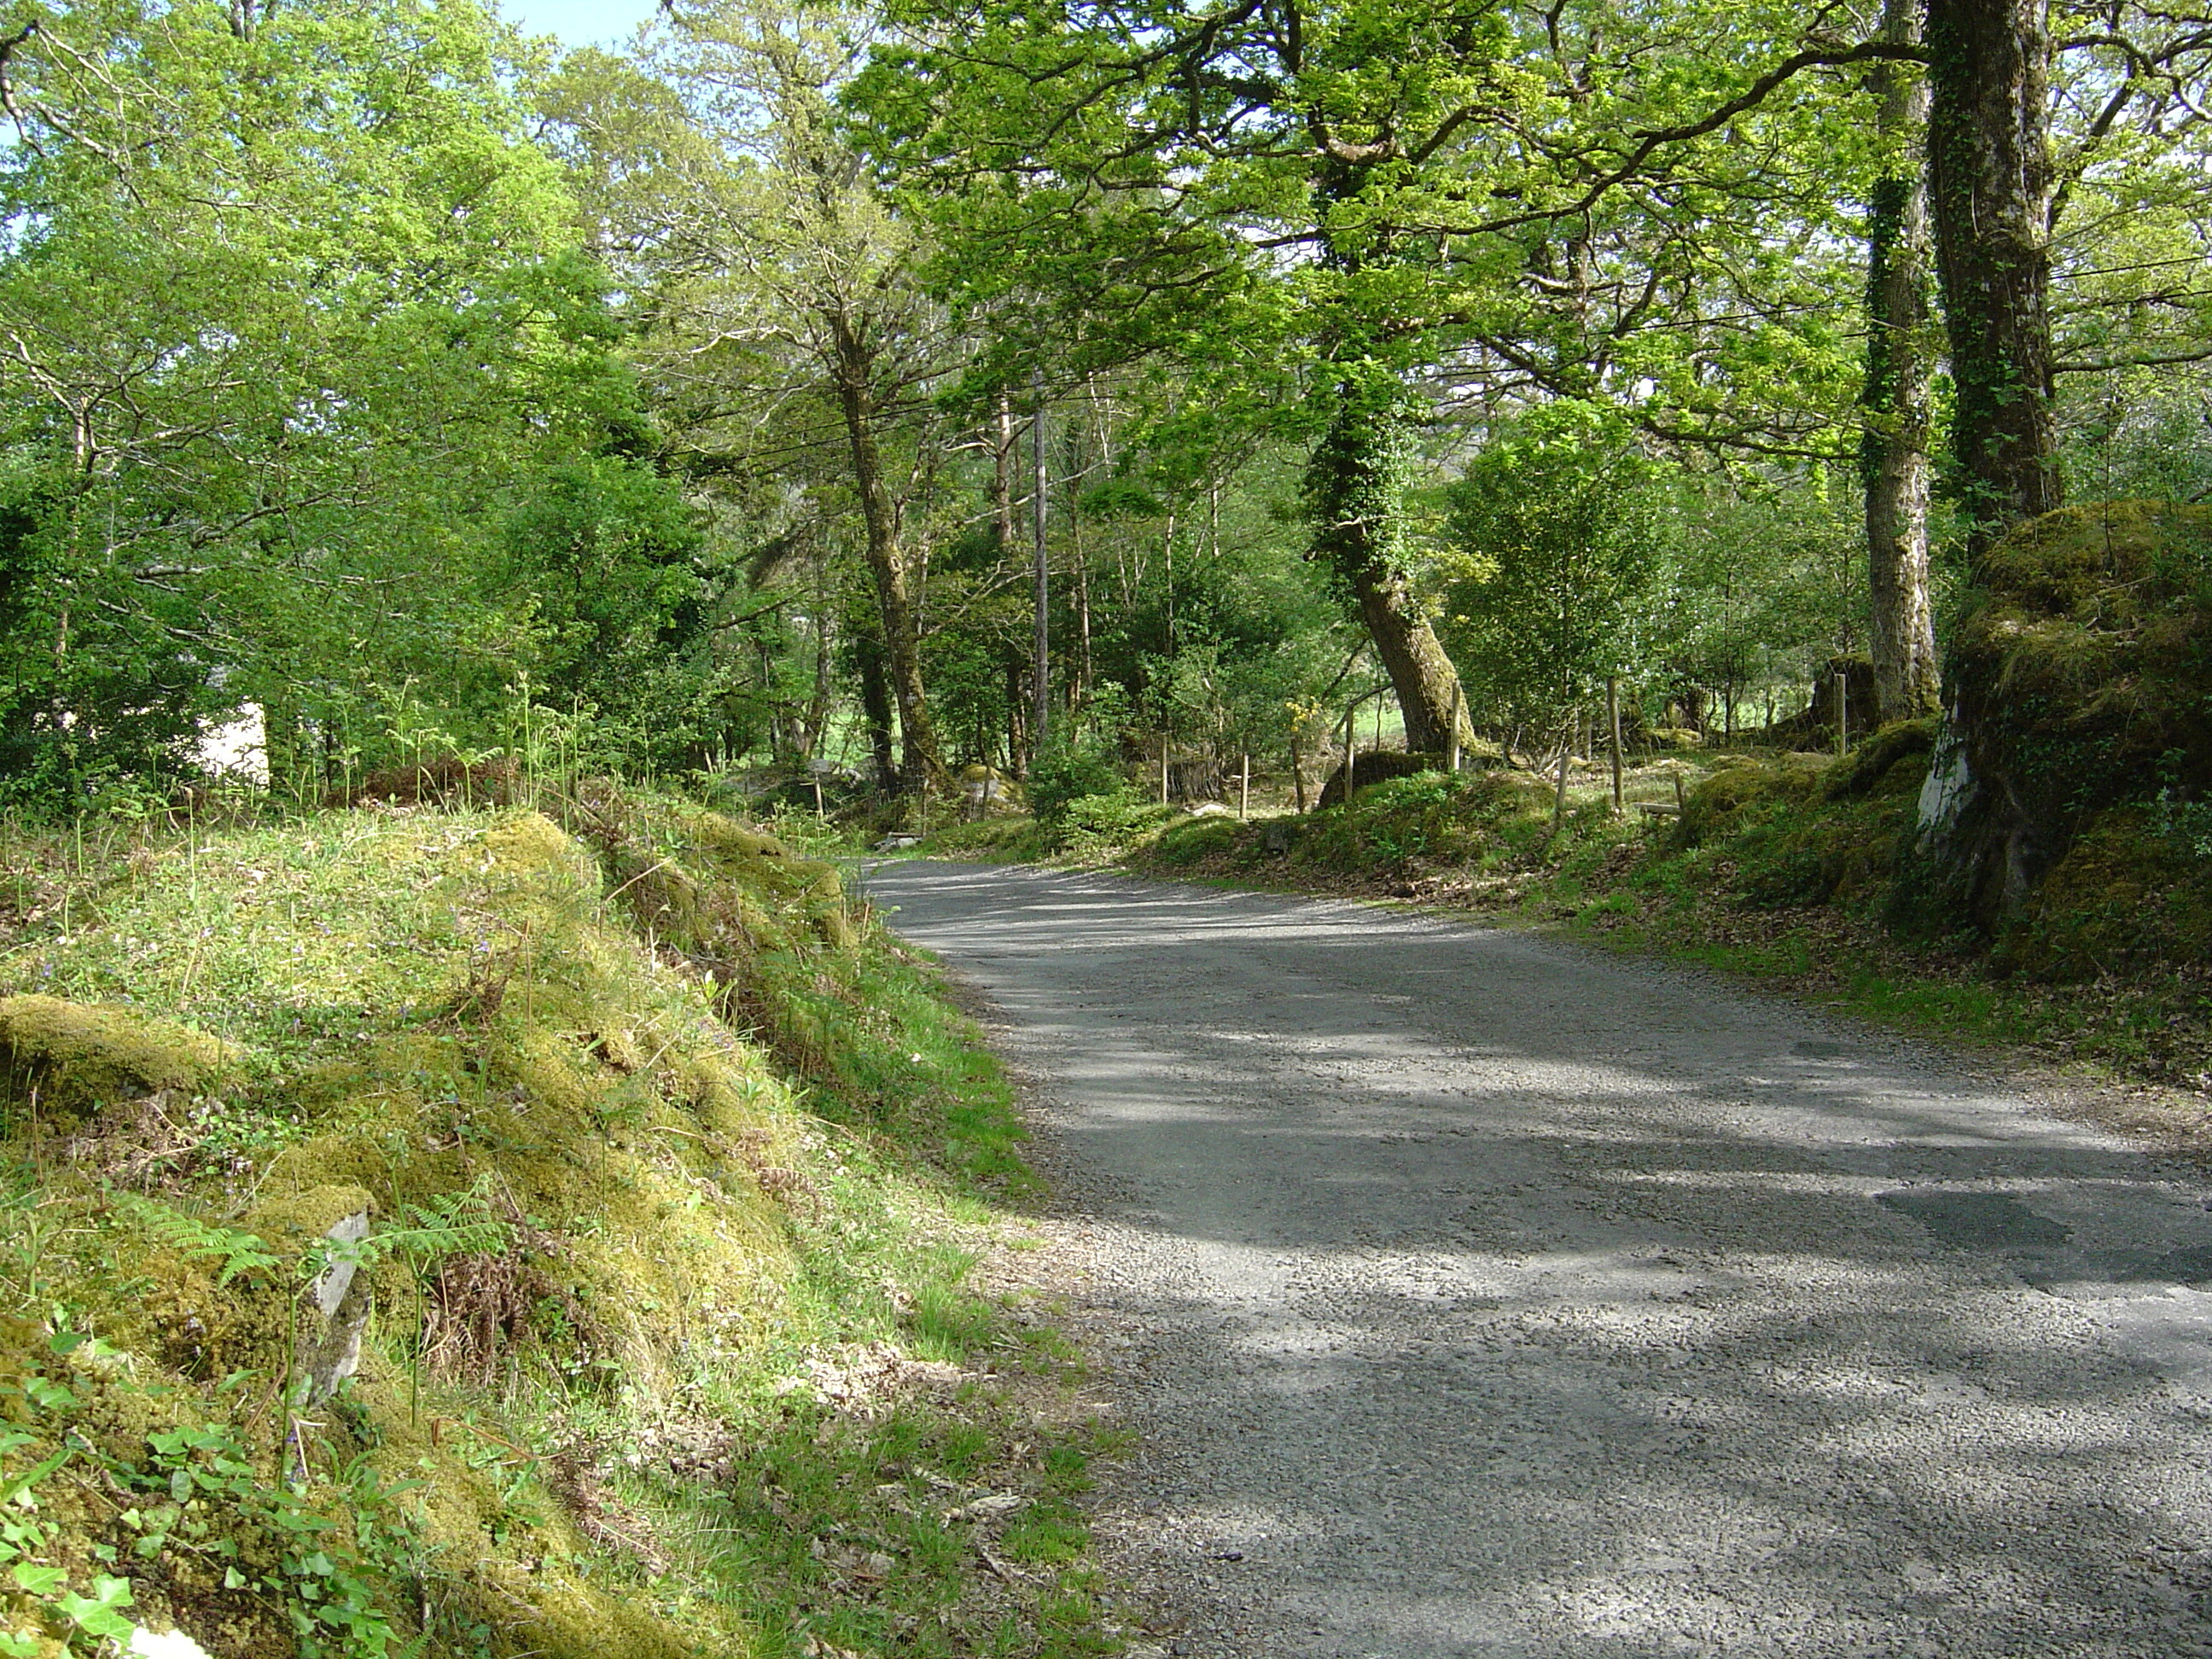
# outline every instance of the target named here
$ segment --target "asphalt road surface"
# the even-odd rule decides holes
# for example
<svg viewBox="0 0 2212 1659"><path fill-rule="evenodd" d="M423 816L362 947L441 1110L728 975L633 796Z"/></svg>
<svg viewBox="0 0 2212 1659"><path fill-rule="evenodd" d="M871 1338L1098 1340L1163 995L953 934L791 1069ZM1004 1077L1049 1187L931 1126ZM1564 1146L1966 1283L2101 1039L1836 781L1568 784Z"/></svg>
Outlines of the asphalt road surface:
<svg viewBox="0 0 2212 1659"><path fill-rule="evenodd" d="M2200 1176L1947 1067L1940 1054L1692 975L1516 934L1358 907L1014 868L906 863L867 876L896 927L994 999L1097 1206L1097 1298L1140 1334L1126 1374L1140 1453L1115 1503L1130 1571L1198 1613L1172 1651L1351 1659L1674 1659L1678 1656L2212 1656L2212 1190Z"/></svg>

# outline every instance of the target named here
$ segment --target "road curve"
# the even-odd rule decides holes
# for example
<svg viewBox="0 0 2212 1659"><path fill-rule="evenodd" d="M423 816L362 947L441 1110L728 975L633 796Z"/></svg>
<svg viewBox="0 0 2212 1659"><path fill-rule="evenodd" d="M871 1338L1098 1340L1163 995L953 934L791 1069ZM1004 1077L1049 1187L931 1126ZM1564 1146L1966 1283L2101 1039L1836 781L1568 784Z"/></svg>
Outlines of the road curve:
<svg viewBox="0 0 2212 1659"><path fill-rule="evenodd" d="M1528 935L1361 908L1031 869L910 864L873 868L866 885L896 927L994 998L1064 1129L1065 1153L1121 1194L1100 1224L1122 1238L1093 1294L1143 1326L1143 1363L1129 1374L1141 1453L1121 1503L1142 1522L1138 1571L1205 1585L1215 1614L1174 1650L1340 1659L1680 1659L1685 1656L2212 1656L2212 1191L2198 1176L1945 1069L1936 1054L1672 969L1619 961Z"/></svg>

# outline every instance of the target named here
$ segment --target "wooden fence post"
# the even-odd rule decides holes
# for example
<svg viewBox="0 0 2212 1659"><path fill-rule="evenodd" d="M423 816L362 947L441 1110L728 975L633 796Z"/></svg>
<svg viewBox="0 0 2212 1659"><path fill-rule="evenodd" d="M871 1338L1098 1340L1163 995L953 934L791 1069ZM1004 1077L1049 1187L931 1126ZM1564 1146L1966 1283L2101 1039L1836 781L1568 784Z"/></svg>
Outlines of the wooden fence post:
<svg viewBox="0 0 2212 1659"><path fill-rule="evenodd" d="M1624 811L1622 740L1619 706L1617 677L1608 675L1607 681L1607 702L1609 734L1613 807L1615 817L1622 816Z"/></svg>
<svg viewBox="0 0 2212 1659"><path fill-rule="evenodd" d="M1581 721L1581 711L1577 708L1571 714L1562 732L1562 746L1558 771L1553 831L1555 837L1563 827L1569 766Z"/></svg>

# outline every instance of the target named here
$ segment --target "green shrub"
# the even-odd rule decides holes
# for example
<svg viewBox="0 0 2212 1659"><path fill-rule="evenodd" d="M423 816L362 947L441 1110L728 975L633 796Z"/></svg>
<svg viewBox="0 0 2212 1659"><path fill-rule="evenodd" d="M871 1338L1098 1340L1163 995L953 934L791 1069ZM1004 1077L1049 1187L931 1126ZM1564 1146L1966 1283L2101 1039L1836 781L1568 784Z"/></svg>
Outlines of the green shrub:
<svg viewBox="0 0 2212 1659"><path fill-rule="evenodd" d="M1103 747L1085 738L1073 743L1054 740L1033 761L1025 782L1031 810L1039 823L1055 832L1063 824L1072 805L1079 800L1109 796L1126 790L1120 769Z"/></svg>
<svg viewBox="0 0 2212 1659"><path fill-rule="evenodd" d="M1119 849L1146 832L1171 820L1177 815L1175 808L1145 800L1125 786L1104 792L1074 797L1065 803L1050 837L1056 851L1080 857L1101 857Z"/></svg>

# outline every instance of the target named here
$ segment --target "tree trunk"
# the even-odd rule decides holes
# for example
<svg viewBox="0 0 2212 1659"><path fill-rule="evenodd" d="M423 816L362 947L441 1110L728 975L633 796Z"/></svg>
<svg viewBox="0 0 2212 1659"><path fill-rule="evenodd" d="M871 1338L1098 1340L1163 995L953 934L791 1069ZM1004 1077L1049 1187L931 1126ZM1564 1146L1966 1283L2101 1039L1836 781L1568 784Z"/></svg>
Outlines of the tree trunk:
<svg viewBox="0 0 2212 1659"><path fill-rule="evenodd" d="M892 709L882 646L872 635L863 633L855 639L855 653L859 672L862 707L869 738L877 787L887 793L896 791L898 781L892 726Z"/></svg>
<svg viewBox="0 0 2212 1659"><path fill-rule="evenodd" d="M885 477L874 430L876 412L871 350L842 314L830 319L836 347L837 387L853 460L855 488L862 507L868 561L876 591L890 686L897 711L902 752L899 786L904 792L923 792L943 782L943 769L926 702L920 657L908 594L903 557L898 542L896 514Z"/></svg>
<svg viewBox="0 0 2212 1659"><path fill-rule="evenodd" d="M1968 552L1975 559L2011 525L2062 505L2052 416L2048 236L2051 196L2048 0L1928 0L1928 38L1931 53L1929 168L1936 246L1956 401L1953 438L1969 524Z"/></svg>
<svg viewBox="0 0 2212 1659"><path fill-rule="evenodd" d="M1619 701L1617 676L1607 676L1606 684L1613 811L1616 818L1624 815L1622 737Z"/></svg>
<svg viewBox="0 0 2212 1659"><path fill-rule="evenodd" d="M816 645L812 693L799 742L803 756L811 761L821 757L823 739L828 728L834 684L832 674L832 635L830 610L818 592L815 619Z"/></svg>
<svg viewBox="0 0 2212 1659"><path fill-rule="evenodd" d="M1939 705L1940 686L1930 598L1928 536L1933 343L1929 338L1928 209L1923 155L1929 112L1927 78L1910 65L1882 63L1869 78L1881 103L1878 121L1890 168L1874 185L1869 214L1868 293L1869 332L1862 447L1871 615L1870 644L1881 718L1884 723L1932 714ZM1883 33L1888 40L1906 45L1918 39L1919 0L1886 0Z"/></svg>
<svg viewBox="0 0 2212 1659"><path fill-rule="evenodd" d="M1002 563L1011 563L1015 556L1015 529L1012 475L1016 459L1017 434L1008 392L1000 387L994 398L994 467L991 487L994 551Z"/></svg>
<svg viewBox="0 0 2212 1659"><path fill-rule="evenodd" d="M1087 559L1080 538L1080 523L1071 507L1069 520L1075 578L1075 602L1078 637L1078 661L1074 676L1073 704L1079 707L1089 701L1092 681L1091 622Z"/></svg>
<svg viewBox="0 0 2212 1659"><path fill-rule="evenodd" d="M1313 556L1325 561L1350 592L1401 706L1408 750L1438 752L1473 735L1455 666L1437 639L1416 598L1405 569L1403 487L1412 448L1407 388L1367 325L1349 313L1323 340L1329 371L1310 394L1328 398L1327 431L1307 463L1304 501L1314 530ZM1317 158L1313 193L1321 208L1325 263L1346 277L1395 258L1389 235L1339 239L1332 223L1337 208L1354 201L1376 175L1372 162ZM1352 783L1347 760L1346 799Z"/></svg>
<svg viewBox="0 0 2212 1659"><path fill-rule="evenodd" d="M1954 433L1971 570L1978 577L1983 556L2009 527L2063 504L2052 418L2048 239L2051 196L2048 0L1929 0L1930 210L1956 401ZM1994 678L1953 664L1945 724L1920 803L1921 847L1936 862L1938 906L1992 930L2016 917L2063 847L2064 825L2042 822L2024 803L2034 798L2008 770L2005 696Z"/></svg>
<svg viewBox="0 0 2212 1659"><path fill-rule="evenodd" d="M1402 566L1401 473L1409 436L1395 377L1380 391L1360 383L1376 374L1348 370L1336 388L1336 407L1331 428L1308 463L1307 497L1315 527L1315 550L1347 586L1389 678L1402 713L1408 750L1440 752L1448 747L1456 710L1462 745L1472 738L1456 671L1423 614Z"/></svg>
<svg viewBox="0 0 2212 1659"><path fill-rule="evenodd" d="M1048 734L1050 708L1049 671L1049 578L1048 549L1048 482L1047 421L1042 372L1033 378L1035 404L1031 430L1032 462L1033 601L1033 712L1031 719L1031 756L1042 751Z"/></svg>

